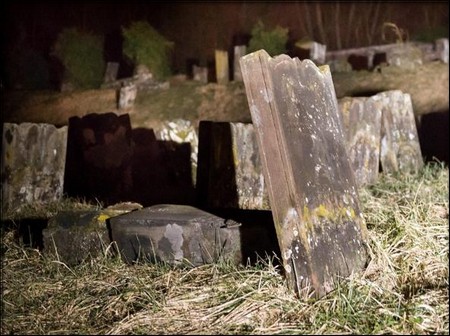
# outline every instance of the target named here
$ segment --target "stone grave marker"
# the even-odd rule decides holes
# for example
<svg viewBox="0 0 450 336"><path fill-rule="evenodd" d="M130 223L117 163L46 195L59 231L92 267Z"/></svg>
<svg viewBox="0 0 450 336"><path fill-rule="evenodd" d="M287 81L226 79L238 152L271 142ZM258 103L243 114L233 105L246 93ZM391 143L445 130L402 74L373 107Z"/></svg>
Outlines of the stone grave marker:
<svg viewBox="0 0 450 336"><path fill-rule="evenodd" d="M381 105L376 99L365 97L344 97L338 101L340 111L345 135L348 153L353 169L358 187L372 184L376 182L378 178L379 170L380 143L381 121Z"/></svg>
<svg viewBox="0 0 450 336"><path fill-rule="evenodd" d="M194 81L198 81L207 84L208 82L208 68L206 67L201 67L194 64L193 67L193 79Z"/></svg>
<svg viewBox="0 0 450 336"><path fill-rule="evenodd" d="M104 79L104 84L107 84L115 82L117 78L119 67L119 63L115 62L107 62Z"/></svg>
<svg viewBox="0 0 450 336"><path fill-rule="evenodd" d="M237 81L242 82L242 74L240 64L240 58L244 56L246 53L247 48L246 45L236 45L238 46L234 46L234 50L233 69L233 77L234 81Z"/></svg>
<svg viewBox="0 0 450 336"><path fill-rule="evenodd" d="M130 108L133 107L137 94L137 87L135 84L129 83L130 84L126 84L120 88L119 97L118 108L122 110L125 110Z"/></svg>
<svg viewBox="0 0 450 336"><path fill-rule="evenodd" d="M283 54L272 59L263 49L241 58L241 68L250 110L257 137L257 141L279 244L288 285L297 293L312 290L319 297L333 290L340 277L345 277L356 271L361 271L365 266L368 255L365 242L367 238L366 226L360 209L358 191L350 161L347 154L334 86L328 66L318 67L310 60L301 61Z"/></svg>
<svg viewBox="0 0 450 336"><path fill-rule="evenodd" d="M201 140L199 144L198 178L197 191L200 204L205 207L212 208L234 208L250 210L270 210L269 202L263 176L261 163L256 140L256 135L252 124L225 122L201 121L199 128L199 136Z"/></svg>
<svg viewBox="0 0 450 336"><path fill-rule="evenodd" d="M27 204L40 203L44 204L53 201L57 201L62 197L64 184L64 173L66 161L66 149L68 128L65 126L58 128L50 124L23 123L19 124L9 123L4 123L2 135L2 153L1 164L2 186L2 214L11 211L18 211Z"/></svg>
<svg viewBox="0 0 450 336"><path fill-rule="evenodd" d="M415 173L423 167L423 160L421 152L411 99L410 95L399 90L392 90L379 93L372 98L381 103L382 112L381 133L380 161L383 172L390 173L396 172L407 173Z"/></svg>
<svg viewBox="0 0 450 336"><path fill-rule="evenodd" d="M229 81L229 71L228 52L223 50L215 50L215 62L216 76L216 80L218 84L227 84Z"/></svg>
<svg viewBox="0 0 450 336"><path fill-rule="evenodd" d="M152 262L164 262L174 265L181 265L196 266L217 261L221 258L229 259L236 264L242 262L239 228L240 224L232 220L227 220L192 206L171 204L158 204L125 214L110 219L111 236L125 262L130 263L140 260L144 260Z"/></svg>
<svg viewBox="0 0 450 336"><path fill-rule="evenodd" d="M69 118L67 149L67 161L64 179L65 192L71 197L82 197L94 201L99 201L107 204L116 203L120 201L127 201L127 197L133 188L132 177L132 158L133 154L132 133L129 114L117 115L111 112L101 114L93 113L80 118L76 116Z"/></svg>

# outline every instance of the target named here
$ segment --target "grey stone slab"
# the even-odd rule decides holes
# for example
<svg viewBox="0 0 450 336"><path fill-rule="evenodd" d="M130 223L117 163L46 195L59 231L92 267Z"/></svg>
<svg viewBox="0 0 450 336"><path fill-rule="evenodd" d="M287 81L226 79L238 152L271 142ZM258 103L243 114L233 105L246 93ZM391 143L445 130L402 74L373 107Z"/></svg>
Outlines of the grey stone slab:
<svg viewBox="0 0 450 336"><path fill-rule="evenodd" d="M381 139L380 158L382 172L389 173L399 172L404 173L417 173L423 166L423 160L414 115L411 99L410 95L399 90L384 91L372 97L375 101L379 101L382 107Z"/></svg>
<svg viewBox="0 0 450 336"><path fill-rule="evenodd" d="M242 262L239 228L240 224L231 220L227 220L191 206L170 204L160 204L109 219L110 223L112 239L116 244L124 260L129 263L141 260L152 262L162 262L174 265L187 265L196 266L217 261L221 258L229 259L236 264Z"/></svg>
<svg viewBox="0 0 450 336"><path fill-rule="evenodd" d="M19 211L24 205L36 203L46 203L59 200L62 196L64 185L64 173L66 161L66 151L68 130L67 126L59 128L49 124L21 123L23 124L3 123L1 168L2 180L2 213L4 214L9 211Z"/></svg>
<svg viewBox="0 0 450 336"><path fill-rule="evenodd" d="M372 184L377 181L379 173L380 140L381 126L381 116L382 112L380 102L370 97L346 97L339 100L339 107L342 118L348 153L355 176L356 182L359 187Z"/></svg>
<svg viewBox="0 0 450 336"><path fill-rule="evenodd" d="M119 63L115 62L107 62L104 79L104 83L106 84L111 83L116 81L119 68Z"/></svg>
<svg viewBox="0 0 450 336"><path fill-rule="evenodd" d="M310 286L319 297L334 289L339 277L344 277L364 268L368 255L365 243L367 237L366 228L360 208L356 182L347 152L334 87L328 65L319 69L311 60L301 60L283 55L272 58L263 49L241 58L241 66L252 119L257 135L259 150L285 271L289 286L298 293Z"/></svg>
<svg viewBox="0 0 450 336"><path fill-rule="evenodd" d="M233 208L255 210L270 210L268 195L266 190L260 157L258 150L255 131L253 125L249 123L220 122L202 121L199 128L199 135L202 143L199 148L198 184L197 189L200 203L209 208Z"/></svg>
<svg viewBox="0 0 450 336"><path fill-rule="evenodd" d="M234 81L243 82L241 69L240 65L240 61L239 63L241 57L245 56L247 48L246 45L236 45L238 46L234 46L234 51L233 68L233 72L234 76L233 77Z"/></svg>
<svg viewBox="0 0 450 336"><path fill-rule="evenodd" d="M225 50L215 50L215 62L216 76L216 80L218 84L227 84L229 81L229 67L228 52Z"/></svg>
<svg viewBox="0 0 450 336"><path fill-rule="evenodd" d="M64 263L71 266L97 258L103 258L108 256L108 251L112 254L111 242L106 222L109 218L120 215L129 211L125 210L104 209L104 210L63 211L48 220L48 226L43 231L43 253Z"/></svg>

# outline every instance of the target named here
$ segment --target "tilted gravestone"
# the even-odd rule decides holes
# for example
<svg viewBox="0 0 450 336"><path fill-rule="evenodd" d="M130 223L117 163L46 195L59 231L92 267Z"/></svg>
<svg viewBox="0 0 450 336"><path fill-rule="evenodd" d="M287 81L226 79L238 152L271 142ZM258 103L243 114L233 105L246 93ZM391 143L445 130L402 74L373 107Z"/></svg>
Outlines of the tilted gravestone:
<svg viewBox="0 0 450 336"><path fill-rule="evenodd" d="M59 128L49 124L21 123L22 124L3 123L1 168L2 182L2 215L10 211L19 211L23 206L35 203L44 204L53 201L57 201L63 196L64 174L66 160L67 126Z"/></svg>
<svg viewBox="0 0 450 336"><path fill-rule="evenodd" d="M345 277L364 268L368 257L365 242L367 238L366 226L360 209L357 187L345 144L335 91L328 65L319 68L310 60L303 61L283 55L272 58L263 49L242 57L241 67L252 119L257 135L257 140L274 221L289 287L298 293L312 288L317 296L321 296L334 289L339 277Z"/></svg>
<svg viewBox="0 0 450 336"><path fill-rule="evenodd" d="M242 74L240 66L240 58L244 56L245 56L247 48L246 45L237 45L239 46L234 46L234 50L233 69L233 77L234 81L242 82Z"/></svg>
<svg viewBox="0 0 450 336"><path fill-rule="evenodd" d="M349 158L355 175L356 182L359 187L372 184L377 181L379 173L380 140L381 122L381 116L382 112L380 102L371 97L346 97L339 100L339 105Z"/></svg>
<svg viewBox="0 0 450 336"><path fill-rule="evenodd" d="M380 161L383 172L390 173L396 172L407 173L417 173L423 166L423 162L411 99L410 95L399 90L392 90L379 93L372 98L380 102L382 110L381 137Z"/></svg>
<svg viewBox="0 0 450 336"><path fill-rule="evenodd" d="M104 84L107 84L112 83L116 81L119 68L119 63L115 62L107 62L104 78Z"/></svg>
<svg viewBox="0 0 450 336"><path fill-rule="evenodd" d="M193 67L193 80L201 82L205 84L208 83L208 68L206 67L201 67L194 64Z"/></svg>

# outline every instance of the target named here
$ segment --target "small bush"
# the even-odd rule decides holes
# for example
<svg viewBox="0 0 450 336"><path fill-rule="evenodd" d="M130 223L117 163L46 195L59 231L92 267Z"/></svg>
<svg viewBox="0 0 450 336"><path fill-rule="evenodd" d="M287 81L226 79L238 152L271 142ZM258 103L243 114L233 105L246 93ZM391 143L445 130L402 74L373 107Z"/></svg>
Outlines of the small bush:
<svg viewBox="0 0 450 336"><path fill-rule="evenodd" d="M173 43L167 40L145 21L138 21L133 23L127 28L122 27L122 32L124 40L123 47L123 53L136 66L141 64L146 66L156 79L163 79L169 76L171 73L168 57L169 50L173 47Z"/></svg>
<svg viewBox="0 0 450 336"><path fill-rule="evenodd" d="M57 40L53 48L52 54L58 58L62 63L65 69L65 79L77 88L99 88L103 80L105 65L103 54L103 37L80 31L75 28L69 28L63 30L58 36Z"/></svg>
<svg viewBox="0 0 450 336"><path fill-rule="evenodd" d="M249 42L248 52L253 52L258 50L263 49L271 56L273 56L281 54L286 53L286 45L288 38L289 29L277 26L272 30L267 30L264 25L262 21L258 21L253 28L251 32L251 38Z"/></svg>

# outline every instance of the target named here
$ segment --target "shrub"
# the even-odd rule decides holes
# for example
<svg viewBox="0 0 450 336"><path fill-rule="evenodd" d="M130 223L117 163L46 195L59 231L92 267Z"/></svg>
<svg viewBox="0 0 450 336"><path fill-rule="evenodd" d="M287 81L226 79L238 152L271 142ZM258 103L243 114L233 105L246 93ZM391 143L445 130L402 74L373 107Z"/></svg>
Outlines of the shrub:
<svg viewBox="0 0 450 336"><path fill-rule="evenodd" d="M138 21L133 23L127 28L122 27L122 32L124 40L123 45L123 54L135 65L145 65L156 79L163 79L169 76L171 73L168 57L168 52L173 46L173 42L168 41L161 35L146 21Z"/></svg>
<svg viewBox="0 0 450 336"><path fill-rule="evenodd" d="M258 21L252 29L251 34L251 38L249 42L248 52L253 52L258 50L263 49L271 56L286 53L286 45L288 38L288 29L277 26L272 30L266 29L262 21Z"/></svg>
<svg viewBox="0 0 450 336"><path fill-rule="evenodd" d="M65 69L65 77L75 88L98 88L102 84L105 68L105 62L103 56L103 37L80 31L75 28L66 28L58 35L57 40L53 48L52 54L58 58L62 63Z"/></svg>

